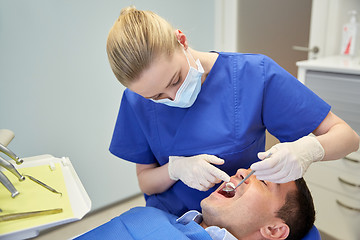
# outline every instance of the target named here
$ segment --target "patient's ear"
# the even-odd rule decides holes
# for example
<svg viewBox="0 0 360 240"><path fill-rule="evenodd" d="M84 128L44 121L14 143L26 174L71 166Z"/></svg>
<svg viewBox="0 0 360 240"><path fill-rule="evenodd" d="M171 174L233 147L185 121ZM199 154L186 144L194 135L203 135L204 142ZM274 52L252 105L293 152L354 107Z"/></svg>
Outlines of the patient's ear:
<svg viewBox="0 0 360 240"><path fill-rule="evenodd" d="M262 226L264 227L260 228L260 232L263 237L267 239L275 240L276 239L286 239L288 236L290 232L289 226L286 224L280 221L279 221L270 225Z"/></svg>

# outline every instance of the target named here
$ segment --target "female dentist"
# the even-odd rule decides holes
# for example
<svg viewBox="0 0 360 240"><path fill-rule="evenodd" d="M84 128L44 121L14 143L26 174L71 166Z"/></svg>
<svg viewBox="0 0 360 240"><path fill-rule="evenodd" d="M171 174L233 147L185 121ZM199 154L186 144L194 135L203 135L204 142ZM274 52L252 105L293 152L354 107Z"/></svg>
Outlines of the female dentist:
<svg viewBox="0 0 360 240"><path fill-rule="evenodd" d="M110 147L111 153L123 159L136 163L136 170L140 188L145 194L147 206L153 206L176 215L180 215L189 210L195 209L200 210L200 201L212 192L215 184L221 181L229 181L229 175L234 175L239 168L252 168L259 179L282 183L302 177L309 165L314 161L338 159L357 149L359 145L359 136L342 120L330 111L330 106L273 61L266 56L254 54L211 52L200 52L190 48L186 36L180 30L176 30L166 21L159 16L149 11L141 11L129 6L122 11L109 33L107 41L107 53L111 67L117 79L127 88L124 92ZM266 129L281 141L265 153L265 133ZM273 153L270 158L263 160L269 152ZM315 136L308 136L311 132Z"/></svg>

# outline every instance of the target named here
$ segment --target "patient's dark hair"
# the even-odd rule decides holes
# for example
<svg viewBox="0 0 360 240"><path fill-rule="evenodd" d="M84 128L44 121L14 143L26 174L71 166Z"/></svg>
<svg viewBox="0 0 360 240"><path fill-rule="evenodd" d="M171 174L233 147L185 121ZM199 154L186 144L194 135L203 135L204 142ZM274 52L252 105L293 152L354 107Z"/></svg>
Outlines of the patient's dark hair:
<svg viewBox="0 0 360 240"><path fill-rule="evenodd" d="M301 178L295 181L297 191L291 191L287 193L286 200L285 204L278 210L276 217L283 219L290 229L290 233L287 239L290 240L300 240L309 232L313 225L315 220L315 211L312 197L307 185L304 179Z"/></svg>

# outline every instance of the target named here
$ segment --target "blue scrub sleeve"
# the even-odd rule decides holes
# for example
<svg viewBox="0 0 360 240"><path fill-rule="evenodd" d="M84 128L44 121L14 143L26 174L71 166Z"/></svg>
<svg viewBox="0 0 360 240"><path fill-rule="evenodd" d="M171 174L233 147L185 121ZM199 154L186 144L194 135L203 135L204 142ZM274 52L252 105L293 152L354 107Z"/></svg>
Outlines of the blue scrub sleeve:
<svg viewBox="0 0 360 240"><path fill-rule="evenodd" d="M147 140L144 134L141 126L133 109L128 100L128 92L129 91L125 90L123 95L119 112L109 149L111 153L118 157L131 162L142 164L150 164L156 162L155 158L151 150Z"/></svg>
<svg viewBox="0 0 360 240"><path fill-rule="evenodd" d="M265 80L262 116L264 124L270 133L276 137L282 142L289 142L294 141L304 136L309 134L315 130L329 113L331 107L318 96L289 73L268 57L264 57L264 78Z"/></svg>

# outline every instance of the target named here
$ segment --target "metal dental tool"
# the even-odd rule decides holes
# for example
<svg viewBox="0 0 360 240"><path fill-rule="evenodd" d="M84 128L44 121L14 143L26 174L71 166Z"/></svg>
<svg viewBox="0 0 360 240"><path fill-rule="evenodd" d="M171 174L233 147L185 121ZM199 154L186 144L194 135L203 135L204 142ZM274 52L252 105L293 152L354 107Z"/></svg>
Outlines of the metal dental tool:
<svg viewBox="0 0 360 240"><path fill-rule="evenodd" d="M25 180L25 177L20 174L16 169L13 164L12 164L1 157L0 158L0 166L4 167L6 169L13 174L21 181ZM17 196L19 193L7 177L0 171L0 181L11 193L11 195L13 198Z"/></svg>
<svg viewBox="0 0 360 240"><path fill-rule="evenodd" d="M53 188L44 183L37 179L29 175L24 175L26 174L22 175L25 176L29 178L31 180L38 184L54 193L60 194L62 197L62 193L60 192L59 192Z"/></svg>
<svg viewBox="0 0 360 240"><path fill-rule="evenodd" d="M11 150L7 148L7 146L14 137L14 133L10 130L6 129L0 129L0 152L2 152L16 161L17 164L22 164L23 160L16 156ZM16 169L13 164L6 160L1 157L0 158L0 165L9 171L13 174L21 181L25 180L25 177L20 174ZM0 171L0 182L10 191L12 198L16 197L19 193L15 188L8 178L7 178L5 174Z"/></svg>
<svg viewBox="0 0 360 240"><path fill-rule="evenodd" d="M58 208L54 209L44 210L28 212L9 214L0 216L0 222L15 220L21 219L38 216L42 216L46 215L55 214L63 212L63 209L61 208Z"/></svg>
<svg viewBox="0 0 360 240"><path fill-rule="evenodd" d="M236 187L237 188L251 176L255 171L256 170L252 170L240 183L235 186L234 185L234 184L230 182L228 184L227 182L225 186L222 190L222 191L230 193L229 192L235 191ZM272 154L273 153L269 153L264 159L269 158Z"/></svg>
<svg viewBox="0 0 360 240"><path fill-rule="evenodd" d="M1 157L0 158L0 166L4 167L6 169L13 174L20 180L18 181L22 181L25 180L25 177L20 174L14 166L14 165Z"/></svg>
<svg viewBox="0 0 360 240"><path fill-rule="evenodd" d="M2 152L11 158L15 161L17 165L21 165L19 164L23 163L23 159L20 158L8 148L1 143L0 144L0 152Z"/></svg>
<svg viewBox="0 0 360 240"><path fill-rule="evenodd" d="M0 166L3 167L13 174L21 181L25 180L25 176L26 176L31 180L36 183L49 190L52 192L62 195L62 193L57 191L51 187L31 176L27 175L21 175L17 170L12 163L0 157ZM14 135L13 134L10 130L7 130L1 129L0 133L5 133L1 136L0 141L0 151L4 153L16 161L17 164L22 164L23 160L19 158L10 150L4 145L6 145L11 141ZM8 178L0 171L1 175L0 176L0 182L10 191L13 198L19 194L19 193L15 188Z"/></svg>
<svg viewBox="0 0 360 240"><path fill-rule="evenodd" d="M0 181L5 187L6 188L8 189L11 194L11 195L13 198L17 196L19 193L15 188L8 178L0 171Z"/></svg>
<svg viewBox="0 0 360 240"><path fill-rule="evenodd" d="M238 187L250 177L255 171L256 170L252 170L239 184L234 187L234 184L230 183L226 183L225 188L222 189L222 191L229 192L236 191L234 190Z"/></svg>

